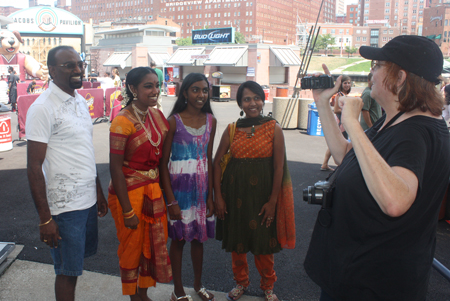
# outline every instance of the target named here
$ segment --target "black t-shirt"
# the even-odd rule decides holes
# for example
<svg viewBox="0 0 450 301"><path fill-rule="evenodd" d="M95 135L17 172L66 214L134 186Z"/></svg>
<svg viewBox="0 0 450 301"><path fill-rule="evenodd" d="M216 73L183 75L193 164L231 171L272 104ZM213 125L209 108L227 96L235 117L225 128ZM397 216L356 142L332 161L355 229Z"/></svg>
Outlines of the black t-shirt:
<svg viewBox="0 0 450 301"><path fill-rule="evenodd" d="M400 166L412 171L417 176L419 183L417 197L408 211L400 217L394 218L384 214L368 190L357 160L352 150L347 154L337 175L332 207L330 210L332 218L331 226L326 228L316 223L304 265L309 276L323 289L337 300L409 300L425 300L432 260L434 255L437 223L439 210L450 175L450 148L449 133L444 121L424 116L414 116L384 130L375 136L386 117L380 118L371 129L365 131L374 146L390 166Z"/></svg>
<svg viewBox="0 0 450 301"><path fill-rule="evenodd" d="M32 83L34 82L30 82L27 88L27 93L33 93L35 89L35 84Z"/></svg>
<svg viewBox="0 0 450 301"><path fill-rule="evenodd" d="M97 82L97 79L95 78L91 78L93 77L97 77L99 76L95 73L91 73L90 75L92 84L93 82Z"/></svg>
<svg viewBox="0 0 450 301"><path fill-rule="evenodd" d="M18 76L14 74L11 74L9 75L8 84L12 83L11 84L10 90L15 89L17 89L17 82L21 81L20 80Z"/></svg>

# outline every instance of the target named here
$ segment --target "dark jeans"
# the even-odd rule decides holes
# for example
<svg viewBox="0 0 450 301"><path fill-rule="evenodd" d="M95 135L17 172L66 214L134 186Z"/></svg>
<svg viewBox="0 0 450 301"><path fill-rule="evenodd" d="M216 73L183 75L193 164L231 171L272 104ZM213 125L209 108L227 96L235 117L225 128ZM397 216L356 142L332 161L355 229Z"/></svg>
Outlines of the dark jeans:
<svg viewBox="0 0 450 301"><path fill-rule="evenodd" d="M323 290L321 290L321 294L320 299L319 301L334 301L334 299L328 294Z"/></svg>

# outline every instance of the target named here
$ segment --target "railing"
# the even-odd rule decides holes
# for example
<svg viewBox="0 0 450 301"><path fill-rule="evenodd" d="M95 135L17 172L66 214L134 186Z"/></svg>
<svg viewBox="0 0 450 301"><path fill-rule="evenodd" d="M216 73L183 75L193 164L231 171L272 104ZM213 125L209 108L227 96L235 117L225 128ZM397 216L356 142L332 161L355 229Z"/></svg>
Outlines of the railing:
<svg viewBox="0 0 450 301"><path fill-rule="evenodd" d="M437 260L434 257L433 259L432 266L445 278L449 281L450 281L450 270L448 269Z"/></svg>

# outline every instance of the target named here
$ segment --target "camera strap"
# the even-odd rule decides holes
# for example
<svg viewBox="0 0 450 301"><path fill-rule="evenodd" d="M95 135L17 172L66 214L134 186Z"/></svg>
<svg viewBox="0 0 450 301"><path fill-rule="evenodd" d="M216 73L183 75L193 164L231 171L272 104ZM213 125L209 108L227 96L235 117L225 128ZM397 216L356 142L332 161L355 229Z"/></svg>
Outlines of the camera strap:
<svg viewBox="0 0 450 301"><path fill-rule="evenodd" d="M345 155L344 159L345 163L338 166L326 179L331 184L329 189L330 193L334 191L336 179L339 174L343 172L348 165L355 159L356 159L356 155L353 148ZM332 218L330 210L332 204L323 203L321 208L319 212L318 220L320 224L324 227L329 227L331 224ZM377 132L374 137L369 141L373 142L383 132L393 124L398 118L404 114L404 112L398 112L379 132L379 128L384 123L381 123L377 130ZM345 157L351 157L350 159L345 160Z"/></svg>

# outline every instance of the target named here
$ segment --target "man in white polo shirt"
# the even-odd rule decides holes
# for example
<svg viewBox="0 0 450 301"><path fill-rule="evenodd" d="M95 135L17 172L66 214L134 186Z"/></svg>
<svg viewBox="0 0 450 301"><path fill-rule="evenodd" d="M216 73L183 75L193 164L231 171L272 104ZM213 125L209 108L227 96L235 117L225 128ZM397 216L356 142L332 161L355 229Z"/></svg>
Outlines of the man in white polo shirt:
<svg viewBox="0 0 450 301"><path fill-rule="evenodd" d="M93 142L93 127L88 107L84 98L74 90L81 87L85 65L76 51L71 46L60 46L50 50L48 54L48 64L49 72L53 80L46 91L40 95L28 110L26 122L26 132L28 143L27 156L28 162L27 169L29 182L32 194L40 220L40 239L50 247L56 275L55 286L56 300L74 300L77 277L82 274L84 258L96 253L98 240L97 215L101 217L107 214L107 203L102 191L96 170Z"/></svg>

